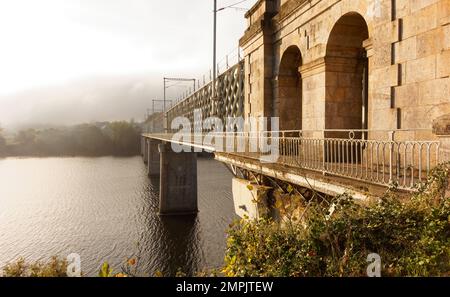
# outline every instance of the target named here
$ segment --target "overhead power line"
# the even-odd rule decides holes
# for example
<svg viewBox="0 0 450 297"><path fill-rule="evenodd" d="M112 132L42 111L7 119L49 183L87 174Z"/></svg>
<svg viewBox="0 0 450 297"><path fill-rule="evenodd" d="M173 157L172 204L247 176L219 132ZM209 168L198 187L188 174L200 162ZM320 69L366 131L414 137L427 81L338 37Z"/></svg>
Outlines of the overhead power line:
<svg viewBox="0 0 450 297"><path fill-rule="evenodd" d="M246 8L235 7L235 6L243 3L248 1L250 0L243 0L238 2L237 2L233 4L231 4L229 5L218 9L217 11L221 11L229 8L241 9L245 9Z"/></svg>

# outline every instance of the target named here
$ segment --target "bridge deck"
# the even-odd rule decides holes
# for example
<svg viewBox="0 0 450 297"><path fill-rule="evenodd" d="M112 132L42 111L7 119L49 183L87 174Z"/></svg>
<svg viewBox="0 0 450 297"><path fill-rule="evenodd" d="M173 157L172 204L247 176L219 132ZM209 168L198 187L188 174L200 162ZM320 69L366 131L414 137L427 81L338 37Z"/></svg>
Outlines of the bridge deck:
<svg viewBox="0 0 450 297"><path fill-rule="evenodd" d="M386 186L366 182L361 180L348 178L340 176L295 166L291 166L284 163L265 163L260 161L258 157L242 156L237 154L221 153L215 152L215 159L224 163L231 165L260 174L315 190L319 192L334 196L346 193L351 194L354 198L363 200L372 197L381 197L386 191ZM398 192L403 195L409 192L401 189Z"/></svg>
<svg viewBox="0 0 450 297"><path fill-rule="evenodd" d="M264 162L266 155L259 152L241 152L218 150L212 145L204 145L203 138L174 140L174 134L143 134L144 137L166 142L174 143L215 153L216 159L222 162L241 168L265 174L272 177L306 186L311 186L311 182L320 186L322 192L333 194L347 192L358 192L365 196L370 192L379 194L385 191L387 187L396 184L400 190L415 190L415 184L426 179L426 172L415 170L400 164L400 157L390 159L385 153L374 163L369 155L368 148L357 147L356 151L362 150L359 158L351 152L345 156L339 149L340 157L336 149L324 156L324 146L328 145L326 140L305 140L295 139L295 147L292 142L286 143L281 140L280 149L280 155L276 158L276 162ZM311 141L315 142L314 146L309 145ZM315 151L310 154L308 150ZM394 162L396 166L391 166ZM349 155L352 155L351 161ZM333 189L330 193L329 189Z"/></svg>

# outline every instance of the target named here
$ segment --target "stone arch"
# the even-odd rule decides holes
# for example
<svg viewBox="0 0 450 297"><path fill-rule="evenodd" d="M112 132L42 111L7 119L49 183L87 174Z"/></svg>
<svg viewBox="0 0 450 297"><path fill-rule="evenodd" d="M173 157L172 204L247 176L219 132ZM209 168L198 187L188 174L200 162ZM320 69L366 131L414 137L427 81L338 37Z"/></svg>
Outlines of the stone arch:
<svg viewBox="0 0 450 297"><path fill-rule="evenodd" d="M366 21L359 13L351 12L342 16L335 24L331 32L327 43L325 60L326 74L325 124L325 129L337 129L354 130L367 129L368 103L368 63L367 52L364 46L364 42L369 39L369 29ZM325 136L329 137L344 138L348 137L348 133L327 132ZM355 137L360 138L366 133L357 133Z"/></svg>
<svg viewBox="0 0 450 297"><path fill-rule="evenodd" d="M274 97L272 107L272 116L279 117L279 130L302 130L302 81L299 69L302 63L302 57L300 49L295 44L287 48L282 54L278 70L276 79Z"/></svg>

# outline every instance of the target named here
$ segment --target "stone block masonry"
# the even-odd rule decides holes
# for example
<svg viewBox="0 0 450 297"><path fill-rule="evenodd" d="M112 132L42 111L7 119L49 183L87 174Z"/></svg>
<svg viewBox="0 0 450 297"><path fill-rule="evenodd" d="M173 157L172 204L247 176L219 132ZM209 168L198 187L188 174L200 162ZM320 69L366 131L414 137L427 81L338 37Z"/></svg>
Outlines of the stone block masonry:
<svg viewBox="0 0 450 297"><path fill-rule="evenodd" d="M316 130L325 129L358 129L381 130L410 129L431 129L433 120L450 113L450 98L448 83L450 75L450 0L286 0L282 1L267 0L259 1L246 16L250 27L240 41L245 57L245 116L280 116L280 122L290 129Z"/></svg>
<svg viewBox="0 0 450 297"><path fill-rule="evenodd" d="M172 150L171 145L163 142L159 147L161 161L160 174L160 204L159 213L162 215L177 215L194 214L198 212L197 197L197 154L188 152L176 153Z"/></svg>

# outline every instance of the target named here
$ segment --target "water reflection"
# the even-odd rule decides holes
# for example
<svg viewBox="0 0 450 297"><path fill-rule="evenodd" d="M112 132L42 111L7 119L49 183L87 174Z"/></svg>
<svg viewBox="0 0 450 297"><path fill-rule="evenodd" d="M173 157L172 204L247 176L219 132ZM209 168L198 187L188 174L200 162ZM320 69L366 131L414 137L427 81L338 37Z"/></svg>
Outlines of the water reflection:
<svg viewBox="0 0 450 297"><path fill-rule="evenodd" d="M199 237L200 231L199 221L197 215L189 215L185 216L154 216L154 226L150 227L153 231L145 234L146 247L152 247L145 252L149 254L153 252L159 253L158 257L153 257L153 261L147 263L146 271L152 275L159 271L165 275L175 276L177 272L182 272L192 276L197 271L201 270L202 257L197 253L201 247L201 241ZM154 201L153 206L152 213L157 215L159 208L158 209L159 184L160 180L156 177L149 177L149 190Z"/></svg>
<svg viewBox="0 0 450 297"><path fill-rule="evenodd" d="M163 217L158 216L158 197L159 179L147 178L145 166L140 158L107 158L71 158L15 159L0 160L0 265L21 256L31 260L45 259L55 255L66 256L73 252L81 254L83 271L89 275L96 275L102 261L108 261L114 267L118 268L130 257L136 256L140 258L139 269L142 275L154 275L157 270L167 275L173 275L179 270L189 274L208 268L218 267L222 264L225 245L225 229L234 218L231 194L231 175L222 165L212 160L198 159L199 201L199 214L195 216Z"/></svg>
<svg viewBox="0 0 450 297"><path fill-rule="evenodd" d="M164 261L165 267L162 267L163 272L173 275L180 269L181 271L190 275L199 270L201 262L201 256L199 256L199 245L201 241L199 231L197 216L179 216L177 217L162 217L161 219L163 230L164 230L162 240L161 242L165 244L165 248L162 248L161 258L166 260Z"/></svg>

